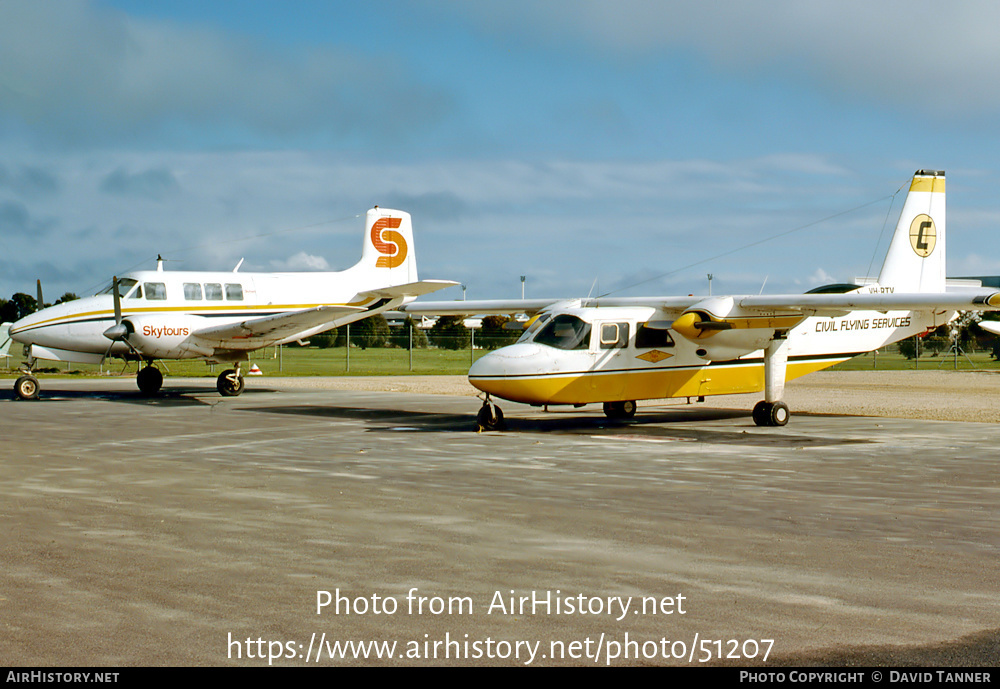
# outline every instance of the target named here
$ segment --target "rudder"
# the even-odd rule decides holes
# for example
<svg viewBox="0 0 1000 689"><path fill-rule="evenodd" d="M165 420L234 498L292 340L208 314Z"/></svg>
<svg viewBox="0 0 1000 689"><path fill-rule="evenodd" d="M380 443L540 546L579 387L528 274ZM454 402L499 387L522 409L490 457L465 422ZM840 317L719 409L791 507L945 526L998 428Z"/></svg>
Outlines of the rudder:
<svg viewBox="0 0 1000 689"><path fill-rule="evenodd" d="M362 259L359 265L366 273L370 271L374 280L380 284L395 285L418 281L411 217L407 212L376 207L368 211L366 217L366 231Z"/></svg>
<svg viewBox="0 0 1000 689"><path fill-rule="evenodd" d="M945 175L944 171L918 170L914 176L878 279L879 286L892 287L895 292L944 292L946 283L945 246Z"/></svg>

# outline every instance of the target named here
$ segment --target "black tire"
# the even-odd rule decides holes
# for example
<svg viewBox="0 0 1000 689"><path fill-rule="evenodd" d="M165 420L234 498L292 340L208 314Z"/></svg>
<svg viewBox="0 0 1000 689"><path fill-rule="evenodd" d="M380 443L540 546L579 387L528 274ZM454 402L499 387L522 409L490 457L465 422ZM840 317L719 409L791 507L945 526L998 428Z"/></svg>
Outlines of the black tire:
<svg viewBox="0 0 1000 689"><path fill-rule="evenodd" d="M621 401L619 402L607 402L603 404L603 410L608 419L630 419L634 417L636 412L637 406L635 401Z"/></svg>
<svg viewBox="0 0 1000 689"><path fill-rule="evenodd" d="M217 379L217 389L222 396L229 397L238 396L243 392L245 385L244 378L236 373L235 369L229 369L222 372Z"/></svg>
<svg viewBox="0 0 1000 689"><path fill-rule="evenodd" d="M29 375L25 375L18 378L15 383L14 388L15 394L18 399L25 400L37 400L40 387L38 381L34 376Z"/></svg>
<svg viewBox="0 0 1000 689"><path fill-rule="evenodd" d="M789 408L782 402L779 401L772 404L769 413L768 421L770 426L783 426L787 424L790 416Z"/></svg>
<svg viewBox="0 0 1000 689"><path fill-rule="evenodd" d="M477 415L477 426L479 430L492 431L497 430L501 431L505 429L505 424L502 410L497 406L484 403Z"/></svg>
<svg viewBox="0 0 1000 689"><path fill-rule="evenodd" d="M138 372L136 380L138 388L143 395L150 396L156 395L162 387L163 379L162 373L158 369L153 366L146 366Z"/></svg>
<svg viewBox="0 0 1000 689"><path fill-rule="evenodd" d="M765 426L770 425L769 421L770 413L770 404L765 401L759 401L754 407L752 413L752 418L757 426Z"/></svg>

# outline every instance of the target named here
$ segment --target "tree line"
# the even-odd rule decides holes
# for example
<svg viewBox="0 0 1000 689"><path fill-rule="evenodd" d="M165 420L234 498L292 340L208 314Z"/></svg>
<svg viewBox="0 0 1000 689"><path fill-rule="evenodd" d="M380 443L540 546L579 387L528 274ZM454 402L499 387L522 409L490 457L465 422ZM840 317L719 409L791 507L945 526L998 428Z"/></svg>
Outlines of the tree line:
<svg viewBox="0 0 1000 689"><path fill-rule="evenodd" d="M36 297L23 293L14 293L9 300L0 298L0 323L16 321L42 308L57 304L75 300L79 298L75 293L67 292L53 303L44 303L40 306Z"/></svg>

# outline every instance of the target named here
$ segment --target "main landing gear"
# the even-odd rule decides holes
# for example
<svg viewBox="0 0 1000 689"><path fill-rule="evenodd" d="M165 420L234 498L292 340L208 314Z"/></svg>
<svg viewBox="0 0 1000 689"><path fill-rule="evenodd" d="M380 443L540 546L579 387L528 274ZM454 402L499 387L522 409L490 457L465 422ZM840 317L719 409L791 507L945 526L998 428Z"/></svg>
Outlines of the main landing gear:
<svg viewBox="0 0 1000 689"><path fill-rule="evenodd" d="M221 395L227 397L238 396L243 392L245 385L244 379L240 371L240 364L236 363L236 368L223 371L217 378L217 389Z"/></svg>
<svg viewBox="0 0 1000 689"><path fill-rule="evenodd" d="M502 410L497 406L491 402L489 394L484 397L484 402L477 415L477 432L485 431L504 430L506 427Z"/></svg>
<svg viewBox="0 0 1000 689"><path fill-rule="evenodd" d="M754 407L752 413L752 417L756 425L761 426L783 426L787 424L790 414L789 410L786 404L780 401L774 402L760 401Z"/></svg>
<svg viewBox="0 0 1000 689"><path fill-rule="evenodd" d="M163 379L162 373L148 361L147 365L138 372L136 378L137 385L141 393L146 396L153 396L157 394L162 387Z"/></svg>
<svg viewBox="0 0 1000 689"><path fill-rule="evenodd" d="M603 410L608 419L625 420L634 418L637 406L635 401L621 401L617 402L607 402L603 404Z"/></svg>
<svg viewBox="0 0 1000 689"><path fill-rule="evenodd" d="M773 339L769 343L764 353L765 400L757 403L752 412L752 418L757 426L783 426L787 424L790 414L788 406L782 401L785 379L787 360L787 331L775 331Z"/></svg>

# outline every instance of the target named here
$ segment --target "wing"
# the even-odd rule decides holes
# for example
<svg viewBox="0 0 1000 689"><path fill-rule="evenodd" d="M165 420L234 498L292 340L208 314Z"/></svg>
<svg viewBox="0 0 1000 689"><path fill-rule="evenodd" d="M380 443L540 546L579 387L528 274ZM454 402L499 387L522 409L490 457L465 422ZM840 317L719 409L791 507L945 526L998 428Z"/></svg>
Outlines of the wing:
<svg viewBox="0 0 1000 689"><path fill-rule="evenodd" d="M360 307L340 306L323 306L315 308L308 309L200 329L192 333L194 337L216 348L244 349L261 347L282 341L312 329L334 321L342 317L362 313L368 309Z"/></svg>
<svg viewBox="0 0 1000 689"><path fill-rule="evenodd" d="M734 297L734 303L745 309L764 311L795 311L806 315L837 316L855 310L861 310L885 312L892 311L918 311L995 310L1000 309L1000 292L973 293L969 292L879 293L854 292L842 294L761 295Z"/></svg>
<svg viewBox="0 0 1000 689"><path fill-rule="evenodd" d="M685 296L683 297L637 297L569 299L563 298L537 299L426 301L416 301L398 309L414 315L483 315L496 314L500 315L523 314L531 315L555 309L566 308L627 306L650 306L666 311L681 312L704 297Z"/></svg>
<svg viewBox="0 0 1000 689"><path fill-rule="evenodd" d="M741 311L766 315L783 314L801 319L810 316L840 316L855 310L880 311L905 311L1000 310L1000 292L872 293L853 292L844 294L747 295L730 297L678 296L623 297L613 298L445 301L416 301L398 309L414 315L442 315L533 314L560 308L647 306L678 315L690 309L724 300Z"/></svg>

